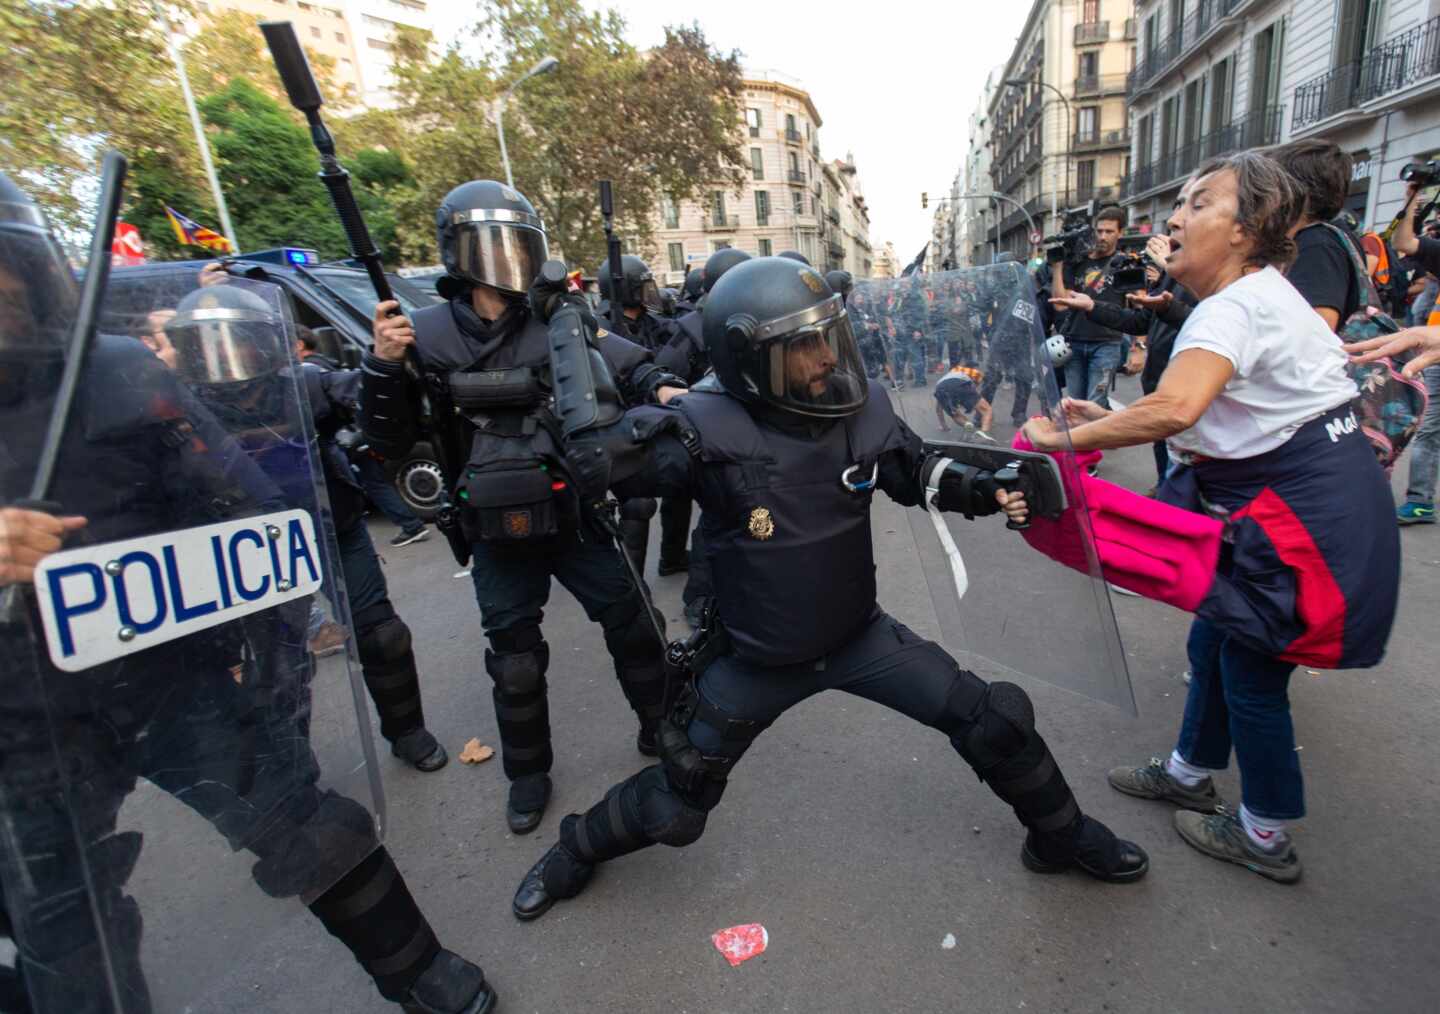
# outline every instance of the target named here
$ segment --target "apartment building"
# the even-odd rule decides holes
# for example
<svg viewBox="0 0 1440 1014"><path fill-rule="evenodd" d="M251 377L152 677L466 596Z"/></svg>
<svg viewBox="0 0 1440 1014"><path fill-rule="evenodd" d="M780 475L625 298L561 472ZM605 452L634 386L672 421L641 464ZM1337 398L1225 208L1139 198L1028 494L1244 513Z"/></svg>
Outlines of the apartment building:
<svg viewBox="0 0 1440 1014"><path fill-rule="evenodd" d="M1126 106L1127 74L1135 58L1135 25L1131 0L1035 0L987 108L993 189L1005 196L988 236L994 249L1027 258L1033 242L1028 231L1051 232L1066 207L1094 199L1104 202L1115 201L1131 143Z"/></svg>
<svg viewBox="0 0 1440 1014"><path fill-rule="evenodd" d="M402 25L436 34L433 4L422 0L204 0L196 5L199 14L239 11L260 20L288 20L294 23L300 40L308 51L333 58L338 82L351 87L359 104L366 108L384 108L391 103L393 41L396 28Z"/></svg>
<svg viewBox="0 0 1440 1014"><path fill-rule="evenodd" d="M678 202L664 197L655 217L655 273L670 285L681 282L688 267L700 265L719 248L735 247L762 256L797 250L820 270L845 269L857 277L869 277L875 261L869 238L869 216L853 155L827 163L821 156L819 132L823 121L808 92L796 79L775 71L748 71L744 75L742 106L737 112L748 158L747 179L738 191L718 184L699 200Z"/></svg>

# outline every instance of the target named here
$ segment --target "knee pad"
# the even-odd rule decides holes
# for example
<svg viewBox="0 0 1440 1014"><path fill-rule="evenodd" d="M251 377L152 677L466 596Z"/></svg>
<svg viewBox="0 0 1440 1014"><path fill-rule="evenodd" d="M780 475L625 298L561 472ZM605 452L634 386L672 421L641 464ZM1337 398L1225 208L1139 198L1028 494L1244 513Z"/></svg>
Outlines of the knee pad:
<svg viewBox="0 0 1440 1014"><path fill-rule="evenodd" d="M307 904L348 872L378 844L372 814L356 801L327 790L308 818L298 821L286 818L269 828L261 839L249 847L262 858L252 868L252 876L265 894L278 898L304 895Z"/></svg>
<svg viewBox="0 0 1440 1014"><path fill-rule="evenodd" d="M630 595L606 608L601 614L600 619L608 651L619 661L629 663L660 662L665 646L656 638L656 630L644 613L644 606L638 595ZM660 629L664 630L663 617L656 617Z"/></svg>
<svg viewBox="0 0 1440 1014"><path fill-rule="evenodd" d="M411 654L412 640L410 629L400 617L392 613L389 617L361 632L357 640L357 651L362 665L367 667L386 668L398 662L408 662Z"/></svg>
<svg viewBox="0 0 1440 1014"><path fill-rule="evenodd" d="M657 501L653 498L631 498L621 502L619 512L620 520L625 521L647 521L654 517L658 507Z"/></svg>
<svg viewBox="0 0 1440 1014"><path fill-rule="evenodd" d="M703 801L690 801L670 784L663 768L654 766L641 773L638 782L638 799L646 836L652 841L674 847L682 847L693 843L701 837L706 826L708 811L715 803L706 806ZM718 794L714 802L718 804Z"/></svg>
<svg viewBox="0 0 1440 1014"><path fill-rule="evenodd" d="M529 696L545 690L545 673L548 667L548 644L542 640L529 649L513 653L497 653L487 649L485 656L486 670L501 693L511 696Z"/></svg>
<svg viewBox="0 0 1440 1014"><path fill-rule="evenodd" d="M1034 707L1025 691L1017 685L1006 682L994 682L986 688L977 706L971 713L963 728L952 734L952 741L959 752L977 771L982 773L1021 753L1034 735Z"/></svg>

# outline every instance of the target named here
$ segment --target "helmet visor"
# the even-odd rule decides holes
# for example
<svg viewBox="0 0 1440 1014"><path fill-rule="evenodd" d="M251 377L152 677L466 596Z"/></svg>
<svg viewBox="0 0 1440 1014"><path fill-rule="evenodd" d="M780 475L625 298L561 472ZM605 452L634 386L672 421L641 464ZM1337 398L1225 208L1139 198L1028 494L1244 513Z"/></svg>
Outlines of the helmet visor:
<svg viewBox="0 0 1440 1014"><path fill-rule="evenodd" d="M178 318L165 328L175 352L176 372L181 379L193 384L230 384L254 379L274 372L286 365L287 359L277 328L273 324L251 320L182 320Z"/></svg>
<svg viewBox="0 0 1440 1014"><path fill-rule="evenodd" d="M663 311L664 305L659 288L653 278L647 278L641 283L638 295L640 304L652 312L659 313Z"/></svg>
<svg viewBox="0 0 1440 1014"><path fill-rule="evenodd" d="M547 257L547 246L544 234L537 229L513 224L465 221L456 226L454 236L456 267L459 275L469 281L520 294L526 293Z"/></svg>
<svg viewBox="0 0 1440 1014"><path fill-rule="evenodd" d="M826 417L850 415L859 410L866 400L868 389L863 363L847 312L843 309L838 296L825 305L834 304L837 311L816 321L787 330L762 346L762 354L768 357L769 386L764 392L765 400L803 415Z"/></svg>
<svg viewBox="0 0 1440 1014"><path fill-rule="evenodd" d="M6 228L0 223L0 357L18 359L34 357L57 357L63 354L75 319L78 297L76 282L58 246L49 233L28 227ZM0 211L7 207L23 211L33 210L20 205L0 205Z"/></svg>

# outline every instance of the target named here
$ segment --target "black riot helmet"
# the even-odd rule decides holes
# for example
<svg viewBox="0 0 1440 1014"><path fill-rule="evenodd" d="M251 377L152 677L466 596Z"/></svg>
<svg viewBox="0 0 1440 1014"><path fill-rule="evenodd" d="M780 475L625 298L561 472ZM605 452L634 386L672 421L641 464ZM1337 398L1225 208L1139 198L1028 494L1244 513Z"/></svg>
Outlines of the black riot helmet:
<svg viewBox="0 0 1440 1014"><path fill-rule="evenodd" d="M864 405L868 391L864 367L843 300L814 269L779 256L752 259L729 270L710 291L703 313L703 332L717 377L727 393L747 403L768 405L802 416L829 418L852 415Z"/></svg>
<svg viewBox="0 0 1440 1014"><path fill-rule="evenodd" d="M702 280L702 288L704 293L708 294L723 275L733 267L743 262L750 260L751 256L743 250L732 248L724 248L713 253L707 260L704 266Z"/></svg>
<svg viewBox="0 0 1440 1014"><path fill-rule="evenodd" d="M777 256L795 261L805 265L810 266L811 262L802 254L797 251L789 250L780 252Z"/></svg>
<svg viewBox="0 0 1440 1014"><path fill-rule="evenodd" d="M466 282L490 286L503 292L524 295L549 254L543 224L530 202L514 188L493 180L475 180L455 187L443 198L436 215L437 239L443 263L449 275Z"/></svg>
<svg viewBox="0 0 1440 1014"><path fill-rule="evenodd" d="M287 351L282 338L284 328L271 305L262 298L239 285L226 283L199 288L183 297L175 308L175 315L165 326L166 334L175 350L175 373L184 381L202 388L242 385L274 374L288 363Z"/></svg>
<svg viewBox="0 0 1440 1014"><path fill-rule="evenodd" d="M658 287L650 270L641 258L631 255L621 257L621 306L626 308L643 307L653 312L659 313L662 306ZM612 300L609 260L605 260L599 266L596 273L602 298Z"/></svg>
<svg viewBox="0 0 1440 1014"><path fill-rule="evenodd" d="M825 278L827 283L833 291L841 295L842 299L847 302L854 287L852 275L847 271L841 270L833 270L826 273Z"/></svg>
<svg viewBox="0 0 1440 1014"><path fill-rule="evenodd" d="M40 208L4 174L0 172L0 361L13 364L33 364L42 360L55 361L62 359L78 305L78 286L61 247Z"/></svg>
<svg viewBox="0 0 1440 1014"><path fill-rule="evenodd" d="M693 268L686 274L682 288L682 295L684 299L693 303L700 298L704 291L704 274L703 269Z"/></svg>

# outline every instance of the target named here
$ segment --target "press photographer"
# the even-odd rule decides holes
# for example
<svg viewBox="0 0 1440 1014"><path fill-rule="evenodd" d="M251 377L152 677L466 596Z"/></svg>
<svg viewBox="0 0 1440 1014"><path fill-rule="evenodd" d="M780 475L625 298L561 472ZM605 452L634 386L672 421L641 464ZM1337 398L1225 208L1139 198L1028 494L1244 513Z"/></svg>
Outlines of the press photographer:
<svg viewBox="0 0 1440 1014"><path fill-rule="evenodd" d="M1054 298L1062 300L1072 293L1085 294L1095 303L1123 306L1123 292L1111 283L1112 260L1115 256L1125 217L1123 209L1111 206L1101 210L1088 230L1067 215L1066 230L1051 240L1046 255L1051 265ZM1108 405L1108 385L1121 364L1124 336L1117 330L1100 324L1087 314L1072 311L1064 314L1057 323L1057 331L1069 340L1073 353L1065 368L1065 388L1072 396ZM1094 238L1087 244L1088 232Z"/></svg>

